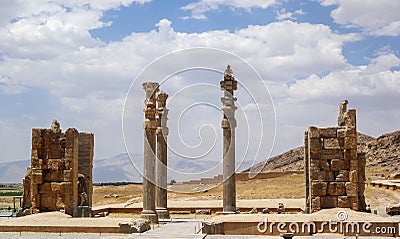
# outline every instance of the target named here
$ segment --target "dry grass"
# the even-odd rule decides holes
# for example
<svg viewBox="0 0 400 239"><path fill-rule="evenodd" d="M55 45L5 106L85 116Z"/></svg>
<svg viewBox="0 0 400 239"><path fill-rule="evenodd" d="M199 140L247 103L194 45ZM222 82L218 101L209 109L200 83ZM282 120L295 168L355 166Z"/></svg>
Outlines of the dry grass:
<svg viewBox="0 0 400 239"><path fill-rule="evenodd" d="M93 196L92 200L93 202L93 206L97 206L111 204L120 203L124 203L133 198L137 198L138 202L141 201L142 193L142 185L130 184L131 185L111 186L94 186L93 192ZM112 195L114 194L119 196L116 198L105 198L106 195Z"/></svg>
<svg viewBox="0 0 400 239"><path fill-rule="evenodd" d="M260 179L245 181L237 181L236 190L238 199L260 199L283 198L301 198L305 196L304 188L305 184L304 179L302 174L294 174L275 178L258 180ZM191 197L199 199L222 199L222 185L218 185L218 186L211 189L204 193L203 192L191 193L178 193L174 192L170 194L172 198L187 198ZM194 185L191 187L195 187L198 185Z"/></svg>
<svg viewBox="0 0 400 239"><path fill-rule="evenodd" d="M251 199L286 198L305 198L305 183L303 174L293 174L280 177L260 180L237 181L237 198L251 200ZM127 185L125 186L107 186L95 187L93 198L94 205L101 205L117 203L124 203L133 198L135 202L141 202L142 192L142 185ZM366 202L371 205L371 209L380 206L398 205L400 202L400 191L394 191L378 188L367 187L365 191ZM188 193L174 192L168 192L168 199L205 200L222 199L222 185L217 186L205 192ZM367 169L367 177L381 171L378 169ZM117 194L121 196L117 198L104 198L104 195ZM173 215L176 217L182 217L191 218L195 215ZM195 188L200 185L185 185L185 187L190 187ZM375 178L371 176L369 178Z"/></svg>
<svg viewBox="0 0 400 239"><path fill-rule="evenodd" d="M275 178L259 180L239 181L237 183L237 195L238 199L257 199L280 198L300 198L304 197L304 189L305 185L303 175L301 174L294 174ZM93 204L95 206L118 203L124 203L131 199L136 199L132 202L141 202L142 198L142 185L125 185L123 186L102 186L94 187ZM205 192L185 193L179 192L168 192L168 199L184 199L199 200L222 199L222 185L219 185ZM105 195L110 195L112 194L118 194L119 198L104 198ZM185 185L185 187L190 187L194 188L199 185Z"/></svg>

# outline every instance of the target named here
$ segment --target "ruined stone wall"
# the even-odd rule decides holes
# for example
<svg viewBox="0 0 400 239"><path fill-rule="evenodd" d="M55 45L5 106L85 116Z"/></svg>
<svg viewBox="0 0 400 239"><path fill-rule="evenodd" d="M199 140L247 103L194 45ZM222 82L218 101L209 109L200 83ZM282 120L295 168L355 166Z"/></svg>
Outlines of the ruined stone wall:
<svg viewBox="0 0 400 239"><path fill-rule="evenodd" d="M81 206L90 206L91 208L92 202L93 187L92 172L93 165L94 145L94 135L91 133L79 133L79 143L78 166L78 181L82 177L79 184L78 191L79 198L78 199L78 204Z"/></svg>
<svg viewBox="0 0 400 239"><path fill-rule="evenodd" d="M34 213L46 211L58 211L62 209L68 214L74 215L80 199L79 188L80 184L79 180L79 176L88 179L84 189L87 199L87 206L91 206L92 188L92 167L94 139L93 134L79 133L75 128L69 128L64 134L61 130L58 121L53 121L51 129L40 129L36 128L32 129L32 144L31 165L28 170L24 180L24 199L23 206L25 209L30 208L30 213Z"/></svg>
<svg viewBox="0 0 400 239"><path fill-rule="evenodd" d="M350 208L354 210L361 211L365 210L364 187L365 189L365 155L357 152L356 110L352 109L347 111L346 107L347 101L341 103L341 111L338 120L338 127L319 128L312 125L305 134L305 166L306 188L306 200L307 210L314 212L326 208Z"/></svg>

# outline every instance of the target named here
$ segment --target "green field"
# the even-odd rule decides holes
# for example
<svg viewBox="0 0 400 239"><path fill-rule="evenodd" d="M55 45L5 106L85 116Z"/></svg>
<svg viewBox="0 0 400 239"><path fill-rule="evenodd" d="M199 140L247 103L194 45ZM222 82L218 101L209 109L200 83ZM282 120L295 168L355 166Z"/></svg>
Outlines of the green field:
<svg viewBox="0 0 400 239"><path fill-rule="evenodd" d="M22 196L23 194L23 192L19 191L8 191L6 192L0 192L0 196Z"/></svg>

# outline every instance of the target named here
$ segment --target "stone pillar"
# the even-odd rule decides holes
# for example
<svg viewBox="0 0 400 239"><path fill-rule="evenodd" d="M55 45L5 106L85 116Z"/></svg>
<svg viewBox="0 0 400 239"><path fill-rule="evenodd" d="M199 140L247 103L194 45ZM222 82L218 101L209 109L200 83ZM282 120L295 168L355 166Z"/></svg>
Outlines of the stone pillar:
<svg viewBox="0 0 400 239"><path fill-rule="evenodd" d="M236 212L236 197L235 162L235 133L236 121L234 115L236 109L235 104L236 99L234 96L234 91L237 90L237 82L234 78L230 65L228 65L225 71L224 76L224 80L220 82L220 87L224 92L224 97L220 98L223 104L222 109L224 113L224 117L222 121L223 137L223 213L232 213Z"/></svg>
<svg viewBox="0 0 400 239"><path fill-rule="evenodd" d="M308 153L309 149L308 144L308 132L307 130L304 134L304 170L306 189L306 205L305 212L308 213L310 212L311 205L310 188L310 177L309 158Z"/></svg>
<svg viewBox="0 0 400 239"><path fill-rule="evenodd" d="M157 121L158 127L156 132L157 138L157 157L156 170L157 174L156 179L156 211L159 219L169 219L170 217L169 213L167 209L167 143L168 129L167 124L168 110L166 107L166 101L169 95L164 92L160 92L157 97L157 112L158 116Z"/></svg>
<svg viewBox="0 0 400 239"><path fill-rule="evenodd" d="M143 188L143 210L141 214L141 218L149 219L153 223L158 223L158 218L155 209L155 166L156 154L155 156L156 148L156 131L157 127L156 116L156 94L158 90L159 84L155 82L146 82L142 85L146 93L145 107L144 112L145 112L144 129L144 165Z"/></svg>

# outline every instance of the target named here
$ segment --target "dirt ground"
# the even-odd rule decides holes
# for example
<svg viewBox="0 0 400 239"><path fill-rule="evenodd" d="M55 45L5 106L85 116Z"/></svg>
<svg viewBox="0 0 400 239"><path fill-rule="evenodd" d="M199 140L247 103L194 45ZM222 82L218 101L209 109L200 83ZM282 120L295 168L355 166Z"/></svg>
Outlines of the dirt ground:
<svg viewBox="0 0 400 239"><path fill-rule="evenodd" d="M237 200L288 198L304 198L305 191L304 174L293 174L280 177L260 180L237 181ZM108 186L94 187L93 204L97 206L109 204L130 202L131 203L137 203L142 201L142 185L126 185L124 186ZM168 200L215 200L222 199L222 185L218 185L206 191L202 192L203 189L213 185L200 185L195 184L191 185L175 185L169 187ZM366 203L371 205L371 209L392 205L400 205L400 190L396 191L392 191L380 188L374 188L367 186L365 191ZM112 195L113 194L120 196L116 198L105 198L106 195ZM183 190L188 193L182 193Z"/></svg>

